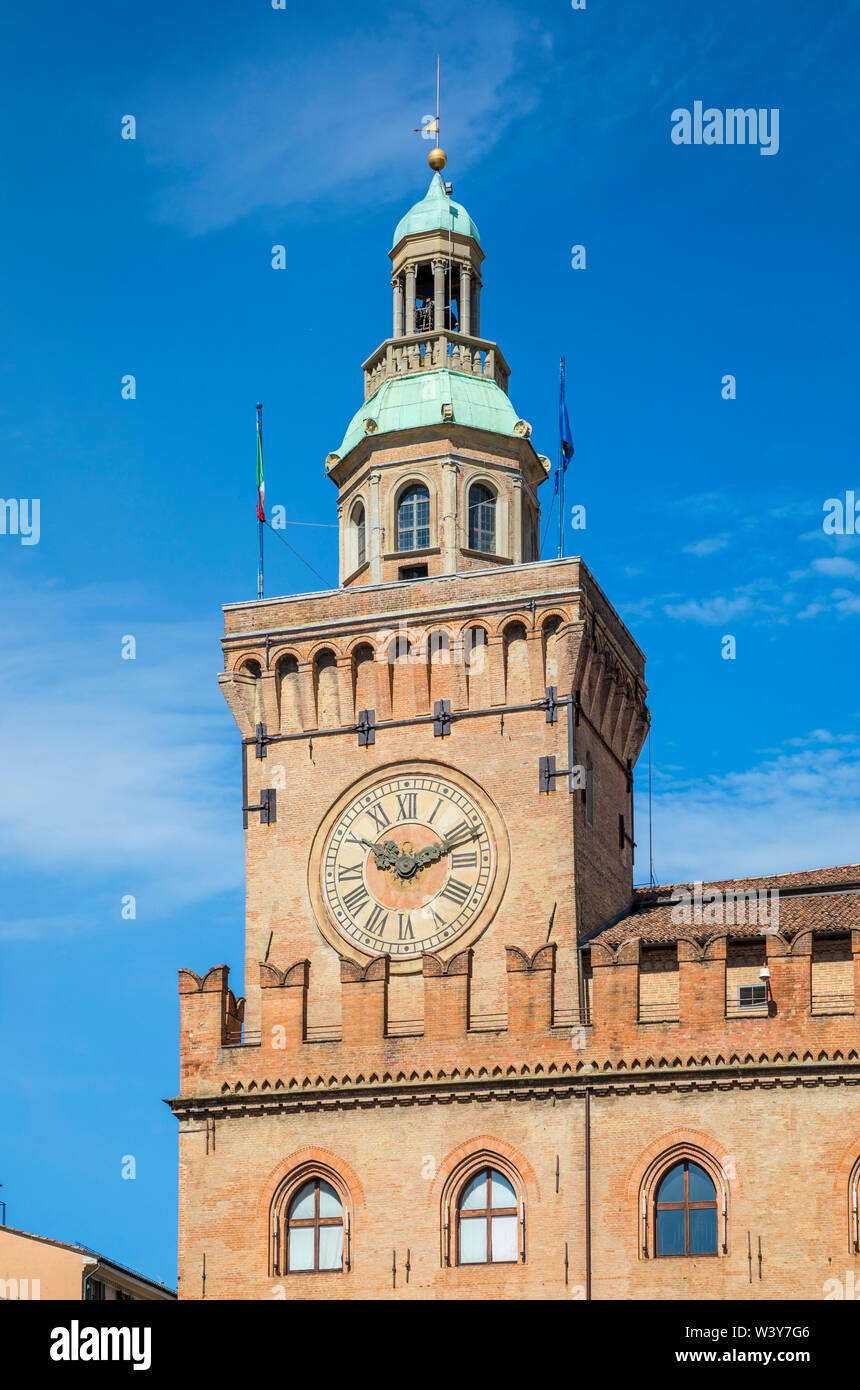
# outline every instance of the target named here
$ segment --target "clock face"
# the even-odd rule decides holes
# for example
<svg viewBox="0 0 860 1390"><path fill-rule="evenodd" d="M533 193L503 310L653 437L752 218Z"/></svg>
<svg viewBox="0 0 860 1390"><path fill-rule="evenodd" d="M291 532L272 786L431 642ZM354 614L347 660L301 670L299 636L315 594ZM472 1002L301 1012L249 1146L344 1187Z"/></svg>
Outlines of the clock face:
<svg viewBox="0 0 860 1390"><path fill-rule="evenodd" d="M497 867L495 837L479 796L434 770L406 770L377 778L338 807L320 849L319 874L322 902L329 922L343 942L352 945L362 957L388 954L394 963L412 962L415 969L423 952L437 953L471 936L493 898Z"/></svg>

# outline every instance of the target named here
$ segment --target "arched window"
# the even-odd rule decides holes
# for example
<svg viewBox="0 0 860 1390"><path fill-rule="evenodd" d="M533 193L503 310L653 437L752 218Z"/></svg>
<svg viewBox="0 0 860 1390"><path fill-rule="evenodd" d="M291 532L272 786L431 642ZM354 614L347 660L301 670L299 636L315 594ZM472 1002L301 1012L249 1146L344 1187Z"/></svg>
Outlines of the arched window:
<svg viewBox="0 0 860 1390"><path fill-rule="evenodd" d="M301 697L298 666L298 660L294 654L284 654L277 662L276 671L281 727L282 731L288 728L296 732L302 727L301 710Z"/></svg>
<svg viewBox="0 0 860 1390"><path fill-rule="evenodd" d="M322 1178L314 1177L303 1184L292 1199L287 1213L285 1273L339 1271L343 1269L344 1230L344 1215L342 1203L334 1188Z"/></svg>
<svg viewBox="0 0 860 1390"><path fill-rule="evenodd" d="M359 568L365 564L367 558L366 539L366 516L363 504L358 503L352 513L353 539L352 547L354 563L354 568Z"/></svg>
<svg viewBox="0 0 860 1390"><path fill-rule="evenodd" d="M850 1250L856 1254L860 1253L860 1158L858 1158L853 1166L849 1180L849 1212L850 1234Z"/></svg>
<svg viewBox="0 0 860 1390"><path fill-rule="evenodd" d="M495 553L496 513L496 494L483 484L477 483L471 486L468 495L468 549L490 554Z"/></svg>
<svg viewBox="0 0 860 1390"><path fill-rule="evenodd" d="M319 727L336 727L341 724L337 663L334 652L325 648L317 654L314 661L314 677L317 707L317 723Z"/></svg>
<svg viewBox="0 0 860 1390"><path fill-rule="evenodd" d="M438 630L431 633L428 642L428 654L430 663L447 664L451 661L450 640L447 632Z"/></svg>
<svg viewBox="0 0 860 1390"><path fill-rule="evenodd" d="M517 621L508 625L504 630L504 654L506 699L509 704L528 701L530 696L530 676L527 633L524 624Z"/></svg>
<svg viewBox="0 0 860 1390"><path fill-rule="evenodd" d="M524 563L540 559L538 552L539 547L537 533L537 522L534 509L529 502L525 502L523 509L522 524L522 555Z"/></svg>
<svg viewBox="0 0 860 1390"><path fill-rule="evenodd" d="M485 629L477 626L468 629L465 634L464 641L464 658L467 669L470 674L480 673L484 670L487 645L487 634Z"/></svg>
<svg viewBox="0 0 860 1390"><path fill-rule="evenodd" d="M428 489L424 485L412 484L402 495L397 506L397 550L404 551L427 549L430 545L430 506Z"/></svg>
<svg viewBox="0 0 860 1390"><path fill-rule="evenodd" d="M457 1261L459 1265L487 1263L516 1263L518 1256L518 1230L519 1208L516 1192L509 1180L496 1169L489 1167L481 1170L467 1181L460 1193L457 1205Z"/></svg>
<svg viewBox="0 0 860 1390"><path fill-rule="evenodd" d="M691 1256L716 1255L718 1250L717 1217L717 1194L713 1180L703 1168L688 1158L674 1164L664 1175L657 1186L655 1202L655 1251L657 1256Z"/></svg>

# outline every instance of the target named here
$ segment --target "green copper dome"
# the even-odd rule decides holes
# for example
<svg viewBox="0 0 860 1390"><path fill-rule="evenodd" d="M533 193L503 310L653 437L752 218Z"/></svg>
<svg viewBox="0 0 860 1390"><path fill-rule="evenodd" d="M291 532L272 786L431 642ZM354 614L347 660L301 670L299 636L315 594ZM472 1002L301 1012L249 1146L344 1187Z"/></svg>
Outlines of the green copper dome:
<svg viewBox="0 0 860 1390"><path fill-rule="evenodd" d="M423 200L415 204L397 225L392 245L396 247L403 237L418 233L440 229L447 231L451 230L464 236L472 237L480 247L480 237L477 227L463 206L455 201L446 194L440 174L436 172L431 181L428 191Z"/></svg>
<svg viewBox="0 0 860 1390"><path fill-rule="evenodd" d="M371 433L378 434L443 424L443 405L452 405L453 423L512 437L519 418L507 396L494 381L446 369L439 369L386 380L355 414L335 457L330 456L330 467L339 458L345 457L366 435L365 421L372 420L377 427Z"/></svg>

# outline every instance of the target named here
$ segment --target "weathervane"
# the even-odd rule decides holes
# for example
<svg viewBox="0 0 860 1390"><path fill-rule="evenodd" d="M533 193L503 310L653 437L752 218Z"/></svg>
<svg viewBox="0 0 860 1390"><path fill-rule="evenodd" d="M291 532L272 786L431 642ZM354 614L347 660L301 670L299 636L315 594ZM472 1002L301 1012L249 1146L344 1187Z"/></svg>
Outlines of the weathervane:
<svg viewBox="0 0 860 1390"><path fill-rule="evenodd" d="M447 155L440 145L440 58L437 54L436 93L436 111L434 128L437 144L430 152L428 156L428 163L435 172L441 172L447 162Z"/></svg>

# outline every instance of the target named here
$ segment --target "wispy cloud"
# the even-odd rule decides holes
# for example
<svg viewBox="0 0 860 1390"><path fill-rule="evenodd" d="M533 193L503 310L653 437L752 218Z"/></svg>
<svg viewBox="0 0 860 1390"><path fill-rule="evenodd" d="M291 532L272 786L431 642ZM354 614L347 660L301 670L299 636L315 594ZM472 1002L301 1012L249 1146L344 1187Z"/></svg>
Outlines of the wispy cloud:
<svg viewBox="0 0 860 1390"><path fill-rule="evenodd" d="M141 609L140 596L30 589L8 595L6 639L0 661L0 699L8 715L0 733L0 839L4 876L29 879L28 914L19 900L2 929L6 935L44 937L52 932L71 936L98 929L106 893L119 904L120 894L135 894L150 916L163 916L242 885L242 834L235 821L235 759L214 676L219 657L210 632L185 623L138 623L132 615ZM47 907L46 879L67 885L62 911ZM130 633L137 639L137 660L121 660L121 638Z"/></svg>
<svg viewBox="0 0 860 1390"><path fill-rule="evenodd" d="M814 730L804 739L792 739L784 748L751 767L736 769L718 777L676 779L655 767L656 791L653 798L653 830L655 869L659 881L665 882L776 873L857 861L860 838L860 812L856 790L860 782L860 739L853 733L832 735L826 730ZM638 825L645 825L648 806L640 792L637 807ZM640 855L635 877L643 882L645 864Z"/></svg>
<svg viewBox="0 0 860 1390"><path fill-rule="evenodd" d="M323 26L296 53L282 31L273 33L265 58L238 55L228 67L180 79L154 75L144 106L153 162L165 171L165 183L158 209L160 217L196 234L222 227L263 208L285 209L327 198L363 205L403 196L429 146L413 130L433 107L433 56L437 50L438 16L415 9L405 23L375 24L371 33L361 10L351 35L340 25L337 37ZM445 115L443 138L458 149L457 168L462 171L477 157L484 159L512 123L537 103L539 83L554 65L536 19L498 3L480 8L457 8L457 41L444 65Z"/></svg>
<svg viewBox="0 0 860 1390"><path fill-rule="evenodd" d="M812 561L812 570L833 577L851 577L860 575L860 564L844 556L834 556L823 558L818 558Z"/></svg>
<svg viewBox="0 0 860 1390"><path fill-rule="evenodd" d="M726 548L730 542L730 537L724 533L716 536L707 537L683 547L684 552L700 557L705 557Z"/></svg>

